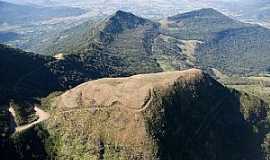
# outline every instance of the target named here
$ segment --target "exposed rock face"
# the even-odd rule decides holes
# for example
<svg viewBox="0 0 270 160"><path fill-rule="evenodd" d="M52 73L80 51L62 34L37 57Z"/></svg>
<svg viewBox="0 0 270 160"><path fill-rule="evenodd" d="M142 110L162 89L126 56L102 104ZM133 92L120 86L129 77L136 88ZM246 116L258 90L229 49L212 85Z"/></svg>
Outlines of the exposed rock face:
<svg viewBox="0 0 270 160"><path fill-rule="evenodd" d="M191 70L132 76L127 78L102 79L85 83L65 93L57 98L55 102L52 117L48 122L48 130L54 135L61 135L59 140L60 144L56 154L59 159L82 157L87 157L103 159L159 159L164 160L168 159L176 160L180 159L195 160L235 160L246 159L251 160L264 158L262 146L264 137L267 132L264 127L266 123L265 121L268 113L266 104L259 100L255 110L249 109L249 101L245 101L241 94L229 90L199 70L195 69ZM78 143L82 146L78 148ZM253 103L250 108L254 107ZM244 114L245 111L249 113Z"/></svg>

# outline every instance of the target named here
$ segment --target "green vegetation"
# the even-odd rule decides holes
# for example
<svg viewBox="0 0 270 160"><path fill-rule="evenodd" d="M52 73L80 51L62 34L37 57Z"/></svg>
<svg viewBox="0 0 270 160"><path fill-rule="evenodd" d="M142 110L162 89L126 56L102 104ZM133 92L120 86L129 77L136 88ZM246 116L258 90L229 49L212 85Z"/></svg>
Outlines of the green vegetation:
<svg viewBox="0 0 270 160"><path fill-rule="evenodd" d="M247 93L251 95L253 95L259 97L265 101L269 104L270 104L270 87L269 89L270 80L268 76L252 76L248 77L237 77L225 79L221 79L221 82L225 84L227 86Z"/></svg>
<svg viewBox="0 0 270 160"><path fill-rule="evenodd" d="M269 45L268 45L270 34L270 30L262 27L258 25L254 25L240 22L232 19L213 9L202 9L170 17L165 21L163 22L162 29L164 34L178 39L193 40L199 40L203 42L195 50L196 63L195 65L204 69L215 68L227 74L250 75L269 71L269 67L268 63L269 59Z"/></svg>
<svg viewBox="0 0 270 160"><path fill-rule="evenodd" d="M90 55L97 51L111 56L115 56L124 61L127 66L127 72L134 73L147 73L168 70L178 70L197 67L207 70L209 68L215 68L227 74L250 75L269 71L270 66L267 65L269 60L269 44L270 30L257 25L245 23L232 19L213 9L202 9L170 17L157 23L134 15L133 14L121 11L116 12L113 16L94 24L90 21L65 31L53 40L51 44L45 47L45 52L52 54L59 53L81 55Z"/></svg>
<svg viewBox="0 0 270 160"><path fill-rule="evenodd" d="M269 68L268 61L269 63L269 52L270 46L268 45L270 34L270 30L259 26L254 26L252 27L245 27L237 29L229 29L218 33L214 35L213 39L204 43L197 49L197 54L198 64L205 68L210 67L216 68L228 74L249 75L261 73L268 72Z"/></svg>
<svg viewBox="0 0 270 160"><path fill-rule="evenodd" d="M31 159L35 160L44 159L51 159L49 155L47 153L45 149L45 144L47 143L46 141L49 135L48 134L46 130L44 130L42 126L38 125L38 126L21 133L11 135L3 140L1 138L1 148L0 146L1 152L1 158L4 159L20 159L24 160Z"/></svg>
<svg viewBox="0 0 270 160"><path fill-rule="evenodd" d="M0 74L4 75L0 81L0 87L1 95L0 99L3 99L2 103L8 104L11 99L24 103L24 101L31 103L38 98L47 96L50 93L54 91L68 89L88 80L104 77L109 77L124 76L136 73L134 72L129 72L125 69L127 66L123 60L115 56L107 54L102 54L100 50L88 55L71 55L67 56L62 60L57 60L49 56L43 56L25 52L2 45L0 45L0 59L1 65Z"/></svg>
<svg viewBox="0 0 270 160"><path fill-rule="evenodd" d="M1 106L0 109L0 142L2 143L4 140L5 139L9 137L9 136L13 131L12 127L10 126L14 125L14 123L11 119L11 116L8 110L7 111L7 106Z"/></svg>
<svg viewBox="0 0 270 160"><path fill-rule="evenodd" d="M22 125L27 124L36 120L37 120L37 118L34 114L34 110L32 105L28 103L22 102L15 102L11 100L11 103L10 101L9 107L13 107L13 110L14 108L16 114L15 121L17 125Z"/></svg>
<svg viewBox="0 0 270 160"><path fill-rule="evenodd" d="M148 73L157 72L162 70L154 58L151 57L152 43L153 40L158 33L158 24L146 19L141 18L130 13L119 11L112 16L100 22L95 25L88 25L92 22L87 22L83 24L68 30L60 34L60 36L54 40L52 44L45 49L47 53L55 54L56 53L62 53L67 55L71 54L78 55L91 56L95 56L96 52L100 52L100 56L104 56L113 57L120 59L126 66L125 70L129 73L135 74L142 73ZM106 63L110 63L110 61L105 61Z"/></svg>
<svg viewBox="0 0 270 160"><path fill-rule="evenodd" d="M167 27L165 29L164 27L165 33L166 33L173 37L175 37L179 39L192 40L198 40L207 41L207 40L212 38L213 34L229 29L238 28L244 27L249 25L232 19L213 9L209 8L205 9L202 9L181 14L170 17L168 17Z"/></svg>

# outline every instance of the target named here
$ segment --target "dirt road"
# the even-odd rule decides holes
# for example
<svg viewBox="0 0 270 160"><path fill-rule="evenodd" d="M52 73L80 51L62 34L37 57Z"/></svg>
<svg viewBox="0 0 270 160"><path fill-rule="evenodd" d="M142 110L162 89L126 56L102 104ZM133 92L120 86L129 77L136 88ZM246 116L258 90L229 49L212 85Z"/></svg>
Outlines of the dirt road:
<svg viewBox="0 0 270 160"><path fill-rule="evenodd" d="M34 110L36 111L36 115L39 117L38 120L35 121L31 123L24 125L20 126L16 126L15 131L16 132L21 132L30 128L37 124L46 120L49 119L50 115L50 114L42 110L37 107L35 107ZM14 118L15 118L15 114L16 114L13 108L11 108L13 107L9 108L9 110Z"/></svg>

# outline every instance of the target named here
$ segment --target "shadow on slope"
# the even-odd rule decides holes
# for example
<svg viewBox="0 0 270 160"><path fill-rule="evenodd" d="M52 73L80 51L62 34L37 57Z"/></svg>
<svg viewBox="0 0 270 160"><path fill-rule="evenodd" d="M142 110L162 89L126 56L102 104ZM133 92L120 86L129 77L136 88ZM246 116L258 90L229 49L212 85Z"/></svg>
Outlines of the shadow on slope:
<svg viewBox="0 0 270 160"><path fill-rule="evenodd" d="M164 92L157 90L154 93L154 100L151 108L145 113L148 130L156 145L154 151L156 158L172 160L180 159L191 160L240 160L244 159L249 160L261 160L265 159L265 154L262 146L264 142L265 135L270 131L266 128L269 124L267 120L268 108L267 104L258 99L256 106L249 105L251 101L258 98L250 99L235 91L231 91L221 85L206 75L206 79L200 79L187 82L183 81L179 81Z"/></svg>

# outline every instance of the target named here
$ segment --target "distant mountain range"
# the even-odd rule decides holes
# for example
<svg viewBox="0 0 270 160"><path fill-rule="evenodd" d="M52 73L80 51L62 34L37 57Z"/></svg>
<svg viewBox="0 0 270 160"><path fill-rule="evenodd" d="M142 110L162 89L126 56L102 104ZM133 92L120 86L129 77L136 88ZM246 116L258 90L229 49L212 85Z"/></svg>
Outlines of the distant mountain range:
<svg viewBox="0 0 270 160"><path fill-rule="evenodd" d="M10 41L18 39L20 35L16 33L12 32L1 32L0 30L0 43L4 43Z"/></svg>
<svg viewBox="0 0 270 160"><path fill-rule="evenodd" d="M48 5L53 4L53 1L49 0L3 0L3 1L11 3L19 4L30 5Z"/></svg>
<svg viewBox="0 0 270 160"><path fill-rule="evenodd" d="M6 2L0 1L0 15L5 15L0 17L0 24L6 24L4 23L11 24L27 24L27 23L40 21L47 20L54 18L60 17L77 16L82 14L85 13L85 10L79 8L65 7L59 7L61 6L55 7L48 7L32 5L24 5L14 4Z"/></svg>
<svg viewBox="0 0 270 160"><path fill-rule="evenodd" d="M167 70L182 69L196 66L204 69L211 68L215 68L229 74L254 74L269 71L269 67L267 62L270 58L269 52L270 30L257 25L245 23L232 19L213 9L202 9L169 17L158 22L155 22L139 17L127 12L119 11L112 16L94 25L88 26L84 24L64 32L54 39L50 40L52 43L45 48L41 48L41 53L53 54L57 53L72 54L85 54L98 48L105 51L109 51L113 55L121 57L128 63L130 63L130 68L137 71L142 70L142 72L151 68L152 71Z"/></svg>
<svg viewBox="0 0 270 160"><path fill-rule="evenodd" d="M239 20L243 20L247 22L258 23L262 24L270 27L269 16L270 0L148 0L146 4L145 1L141 0L98 0L100 1L94 0L89 1L79 0L48 0L50 1L42 0L4 0L9 2L21 4L31 4L47 6L57 6L61 5L85 8L90 9L94 12L99 14L108 15L112 14L116 10L125 10L136 14L142 16L149 18L163 18L174 15L178 13L185 12L197 9L206 8L214 8L235 18Z"/></svg>

